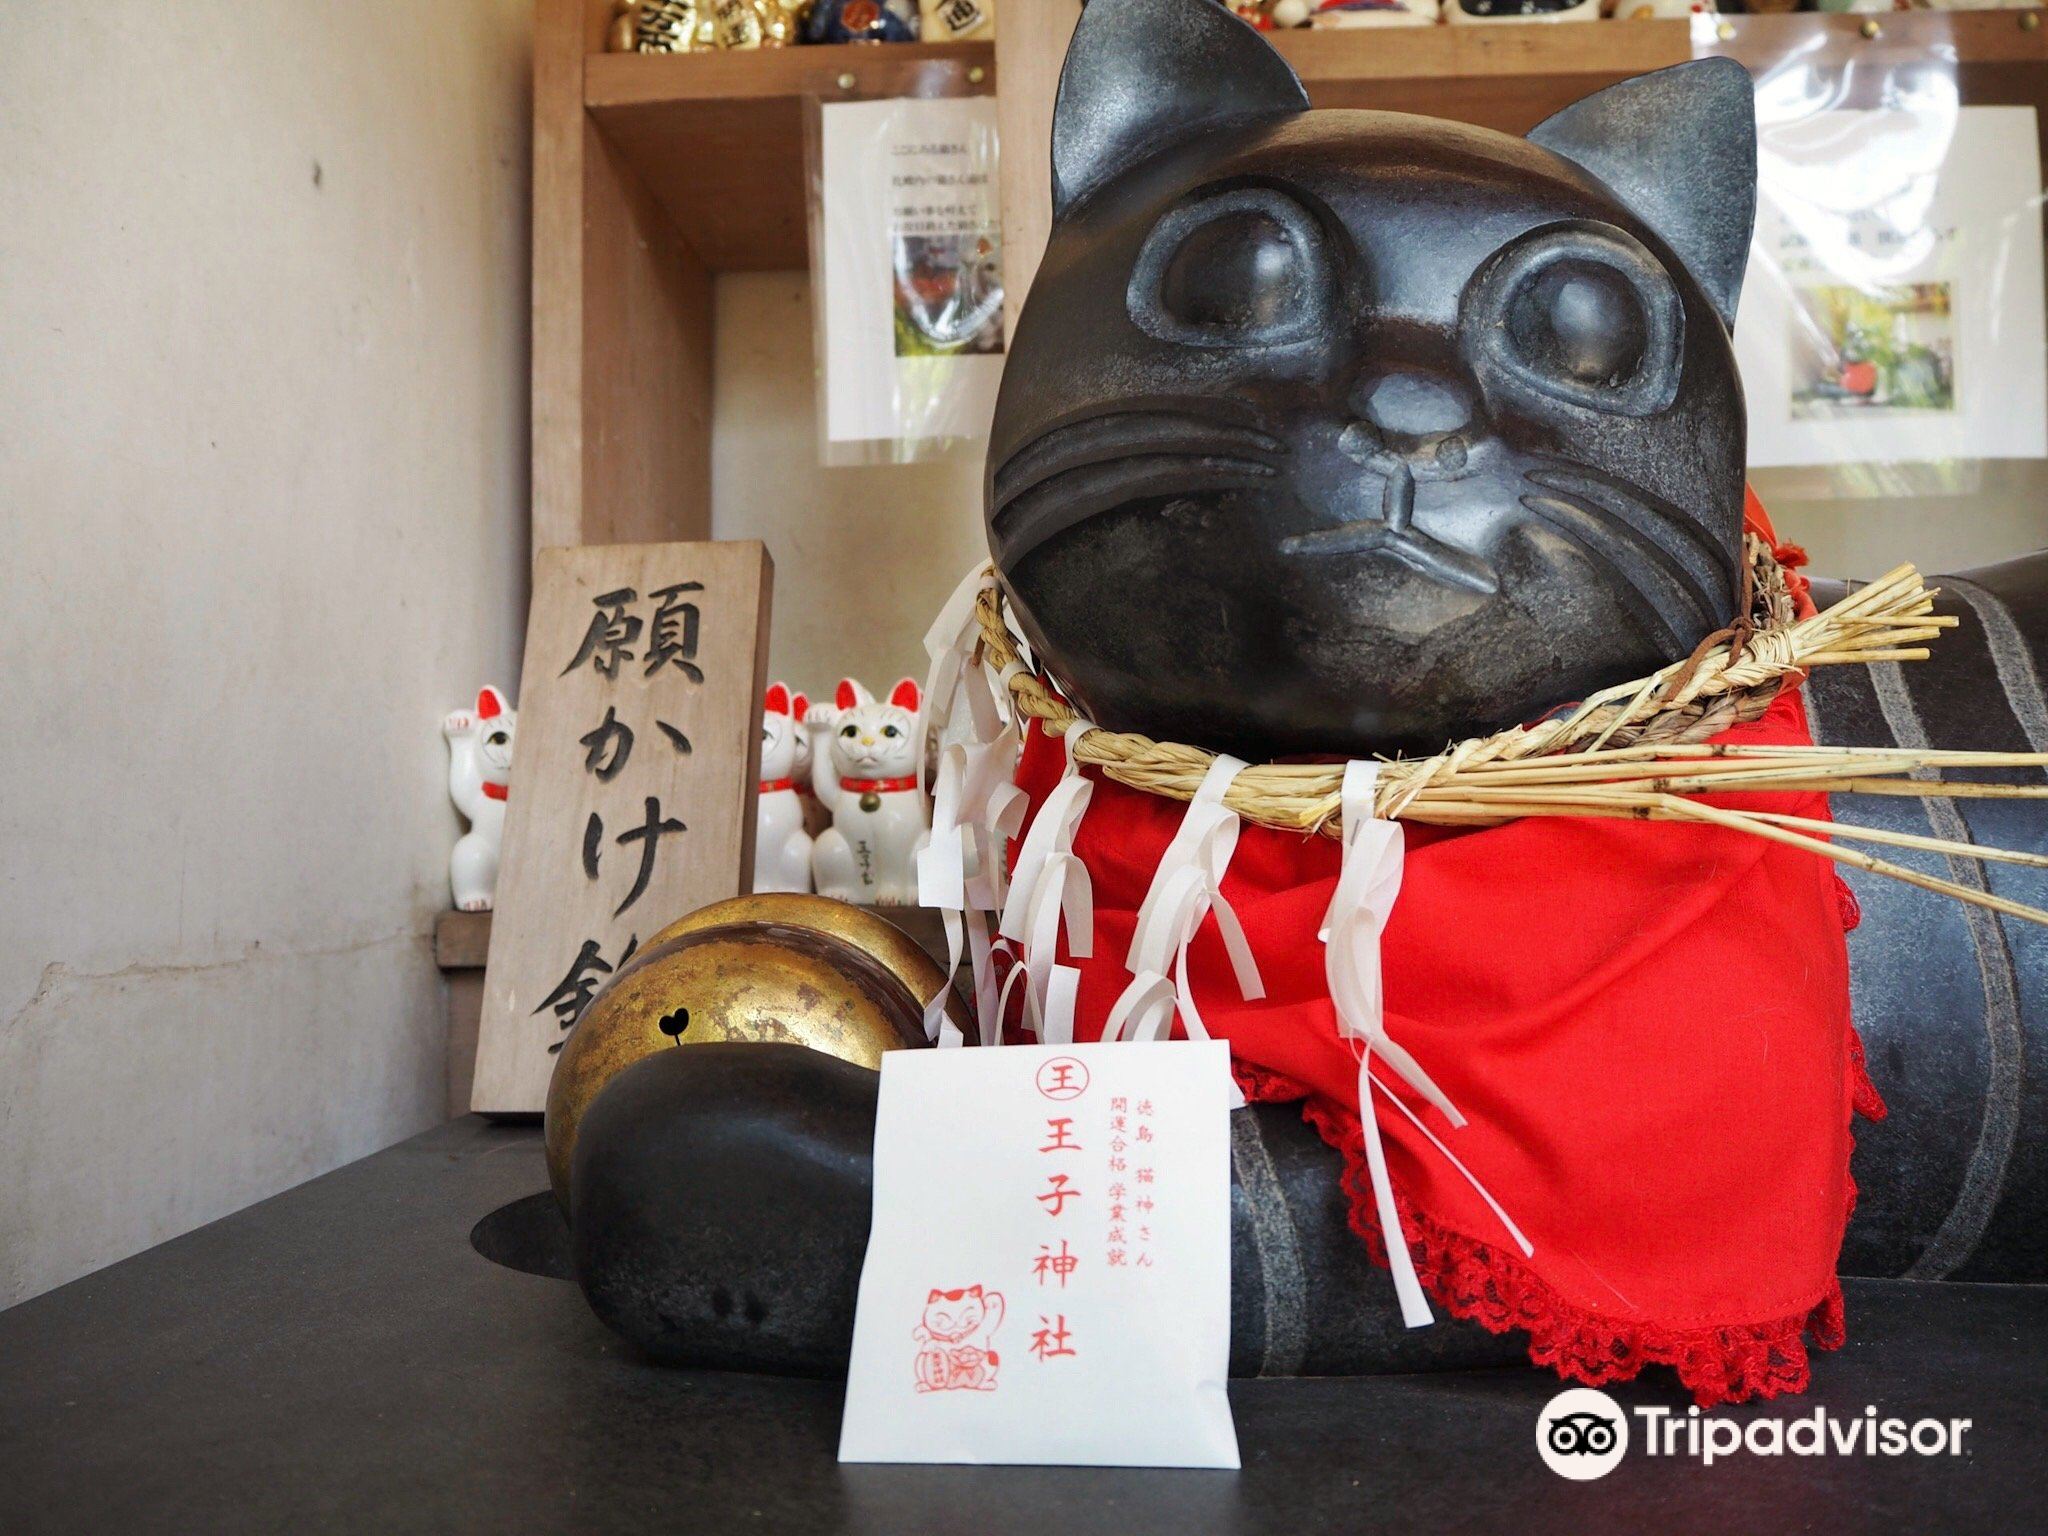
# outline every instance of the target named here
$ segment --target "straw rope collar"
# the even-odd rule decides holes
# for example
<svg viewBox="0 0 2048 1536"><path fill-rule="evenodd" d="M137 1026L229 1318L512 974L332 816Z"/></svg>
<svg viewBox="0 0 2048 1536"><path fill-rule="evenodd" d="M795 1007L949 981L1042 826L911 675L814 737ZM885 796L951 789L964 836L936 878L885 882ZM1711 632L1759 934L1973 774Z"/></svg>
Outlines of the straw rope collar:
<svg viewBox="0 0 2048 1536"><path fill-rule="evenodd" d="M1744 621L1710 637L1694 654L1639 680L1603 690L1532 723L1461 741L1430 757L1383 759L1373 794L1373 816L1455 826L1487 826L1530 816L1602 816L1726 826L2046 925L2048 912L1841 846L1842 838L2048 868L2048 857L1773 812L1732 810L1693 799L1698 794L1765 790L2013 798L2048 798L2048 787L1948 780L1926 776L1939 768L2048 768L2048 754L1839 747L1746 747L1713 743L1709 738L1762 715L1781 691L1817 666L1926 659L1925 645L1958 621L1934 611L1934 595L1911 565L1903 565L1817 614L1798 619L1785 575L1766 540L1745 534ZM1223 803L1248 821L1279 830L1341 838L1343 763L1255 763L1236 774ZM1127 786L1182 801L1194 798L1217 756L1200 748L1091 727L1073 749L1074 759ZM976 601L981 663L1004 682L1016 712L1060 737L1079 717L1009 628L1000 587L989 569Z"/></svg>

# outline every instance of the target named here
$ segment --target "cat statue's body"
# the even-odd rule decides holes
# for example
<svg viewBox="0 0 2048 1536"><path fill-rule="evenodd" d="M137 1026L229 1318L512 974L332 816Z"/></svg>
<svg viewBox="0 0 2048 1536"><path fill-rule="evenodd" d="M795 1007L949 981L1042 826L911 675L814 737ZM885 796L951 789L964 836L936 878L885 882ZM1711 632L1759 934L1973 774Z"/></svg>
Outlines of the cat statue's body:
<svg viewBox="0 0 2048 1536"><path fill-rule="evenodd" d="M1397 113L1310 109L1302 83L1260 35L1212 0L1090 0L1073 35L1053 113L1053 233L1012 338L990 437L986 513L994 565L1037 662L1094 724L1249 757L1439 749L1683 657L1735 611L1743 504L1744 410L1729 336L1750 241L1756 173L1753 87L1733 60L1708 58L1614 85L1568 107L1523 138ZM633 1194L696 1248L664 1273L619 1241L609 1270L581 1269L585 1292L634 1298L635 1319L600 1309L625 1334L686 1363L844 1371L858 1283L871 1191L878 1076L797 1046L671 1051L633 1068L650 1087L641 1116L606 1157L579 1155L578 1212L598 1186L634 1184L615 1156L637 1134L649 1149ZM1385 1281L1348 1225L1338 1158L1292 1104L1260 1104L1232 1117L1244 1198L1233 1198L1233 1368L1244 1374L1327 1374L1506 1359L1518 1350L1469 1324L1412 1331L1384 1305ZM923 797L906 795L899 824L876 827L845 779L882 770L829 761L822 741L815 778L840 818L814 857L821 892L868 900L851 848L872 831L899 854L903 894ZM931 1391L974 1373L950 1353L962 1310L941 1290L917 1381ZM761 1323L705 1299L744 1293L805 1298ZM1285 1330L1275 1324L1271 1217L1288 1232ZM765 1197L806 1220L762 1224ZM829 738L834 753L863 734L851 719ZM687 1126L690 1167L665 1154ZM1303 944L1314 944L1316 912L1298 909Z"/></svg>
<svg viewBox="0 0 2048 1536"><path fill-rule="evenodd" d="M805 723L809 703L801 693L793 695L786 685L777 681L767 691L764 705L753 885L754 892L807 892L811 891L813 841L805 827L805 813L799 786L808 761Z"/></svg>
<svg viewBox="0 0 2048 1536"><path fill-rule="evenodd" d="M471 826L450 854L451 893L457 909L474 913L493 909L517 716L499 689L488 685L479 692L474 709L452 712L442 722L450 753L449 789L452 801Z"/></svg>
<svg viewBox="0 0 2048 1536"><path fill-rule="evenodd" d="M886 700L876 700L860 683L846 678L839 683L832 707L812 706L822 739L814 751L813 782L818 798L832 815L833 825L818 835L812 853L816 892L853 904L908 905L916 903L915 855L928 834L928 808L919 761L918 687L910 678L899 682Z"/></svg>

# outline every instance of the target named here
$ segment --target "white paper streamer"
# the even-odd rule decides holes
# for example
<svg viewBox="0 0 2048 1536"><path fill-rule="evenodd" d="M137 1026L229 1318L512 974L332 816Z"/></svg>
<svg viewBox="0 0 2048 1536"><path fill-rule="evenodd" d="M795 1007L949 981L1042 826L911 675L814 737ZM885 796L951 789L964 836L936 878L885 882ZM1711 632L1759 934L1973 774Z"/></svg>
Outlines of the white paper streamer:
<svg viewBox="0 0 2048 1536"><path fill-rule="evenodd" d="M993 583L992 573L979 563L959 584L925 637L930 664L919 725L921 754L931 730L945 727L964 693L970 711L969 740L949 744L941 751L934 787L931 834L917 857L919 903L940 910L948 942L947 983L926 1005L926 1034L943 1046L964 1044L964 1037L946 1016L945 1005L965 950L973 978L975 1015L981 1044L999 1044L1003 995L995 988L988 914L1005 905L1002 847L1021 823L1027 800L1011 781L1018 745L1017 725L1003 720L985 670L973 661L979 636L975 608L980 592Z"/></svg>
<svg viewBox="0 0 2048 1536"><path fill-rule="evenodd" d="M1161 860L1139 911L1126 964L1133 978L1110 1011L1103 1040L1158 1040L1168 1036L1177 1013L1190 1039L1210 1039L1187 979L1187 950L1205 917L1214 914L1242 998L1255 1001L1265 995L1262 978L1243 928L1220 887L1239 838L1240 818L1222 803L1231 781L1247 766L1241 759L1218 755L1205 777ZM1233 1108L1243 1104L1242 1094L1233 1088Z"/></svg>
<svg viewBox="0 0 2048 1536"><path fill-rule="evenodd" d="M920 714L918 751L915 760L920 766L929 759L929 732L947 725L964 675L972 659L978 628L975 610L981 591L994 584L993 572L984 562L977 562L960 581L928 630L924 643L929 661Z"/></svg>
<svg viewBox="0 0 2048 1536"><path fill-rule="evenodd" d="M1320 935L1326 945L1326 973L1340 1033L1359 1048L1358 1104L1371 1186L1403 1320L1411 1329L1434 1321L1417 1275L1400 1222L1377 1120L1373 1091L1376 1086L1435 1145L1490 1206L1526 1256L1534 1249L1491 1194L1372 1070L1374 1053L1403 1081L1460 1127L1466 1120L1407 1052L1386 1036L1380 942L1401 887L1405 836L1398 822L1373 816L1378 763L1356 760L1347 765L1339 795L1343 820L1343 850L1340 877Z"/></svg>
<svg viewBox="0 0 2048 1536"><path fill-rule="evenodd" d="M1042 1043L1070 1043L1074 1035L1073 1003L1078 989L1079 971L1058 964L1059 937L1063 925L1071 954L1082 959L1092 955L1093 920L1092 885L1086 866L1072 852L1073 840L1093 794L1094 785L1079 769L1073 746L1092 725L1077 720L1066 731L1067 771L1042 804L1019 849L999 923L1001 937L1022 945L1023 965L1028 977L1024 994L1027 1021Z"/></svg>
<svg viewBox="0 0 2048 1536"><path fill-rule="evenodd" d="M1015 759L1015 727L1005 727L989 742L955 743L942 750L934 795L931 838L917 857L919 903L941 909L948 940L948 983L961 962L963 942L973 975L977 1028L982 1045L1000 1044L1000 997L995 988L987 913L1001 908L1006 894L1002 868L1002 846L1018 829L1028 801L1009 779ZM943 1045L964 1043L943 1016L948 989L943 989L926 1005L926 1034Z"/></svg>

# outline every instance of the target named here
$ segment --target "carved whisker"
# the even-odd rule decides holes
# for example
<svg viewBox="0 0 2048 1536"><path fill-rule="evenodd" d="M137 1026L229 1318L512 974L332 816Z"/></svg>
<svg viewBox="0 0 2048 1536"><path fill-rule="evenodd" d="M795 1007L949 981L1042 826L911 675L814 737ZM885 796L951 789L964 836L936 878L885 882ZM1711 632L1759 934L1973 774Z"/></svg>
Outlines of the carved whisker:
<svg viewBox="0 0 2048 1536"><path fill-rule="evenodd" d="M1168 409L1111 412L1068 423L1039 434L994 469L992 507L998 510L1051 477L1085 466L1141 454L1198 454L1243 456L1261 462L1276 462L1286 454L1286 445L1280 439L1241 421L1220 418L1240 416L1238 409L1220 413L1211 408L1203 411Z"/></svg>
<svg viewBox="0 0 2048 1536"><path fill-rule="evenodd" d="M1256 459L1220 454L1139 452L1083 463L1042 478L1001 505L989 518L990 537L1006 566L1015 563L1036 546L1088 518L1135 499L1259 485L1273 480L1279 472L1273 464Z"/></svg>

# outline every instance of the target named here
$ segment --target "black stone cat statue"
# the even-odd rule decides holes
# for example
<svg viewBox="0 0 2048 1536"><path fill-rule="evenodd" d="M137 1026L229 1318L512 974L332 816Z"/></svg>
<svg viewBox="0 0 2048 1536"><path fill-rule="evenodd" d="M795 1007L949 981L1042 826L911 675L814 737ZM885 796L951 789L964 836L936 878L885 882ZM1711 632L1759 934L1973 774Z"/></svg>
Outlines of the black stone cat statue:
<svg viewBox="0 0 2048 1536"><path fill-rule="evenodd" d="M1708 59L1619 84L1571 106L1523 138L1414 116L1309 109L1300 82L1260 36L1210 0L1093 0L1082 16L1060 86L1053 137L1054 231L1013 340L993 428L985 510L999 576L1040 659L1095 722L1249 756L1425 750L1506 725L1683 656L1734 612L1743 497L1744 410L1729 338L1752 225L1756 158L1751 83L1739 65ZM626 1069L582 1119L570 1181L574 1268L597 1315L658 1360L820 1374L844 1370L869 1215L876 1074L801 1047L762 1044L667 1050ZM1234 1114L1232 1370L1252 1374L1334 1374L1520 1358L1519 1346L1457 1321L1410 1333L1348 1220L1337 1158L1289 1105ZM1980 1237L2003 1253L2041 1204L2048 1170L1985 1170L1887 1131L1879 1226L1852 1230L1844 1267L1862 1255L1892 1274L1923 1261L1911 1233L1948 1233L1943 1274L1967 1265ZM1859 983L1855 1009L1888 1094L1888 1057L1913 1022L1910 1094L1966 1100L1997 1088L1968 1032L1996 1012L1986 995L1903 1009ZM2048 626L2041 570L1983 583L2025 600L1998 623L2023 662ZM2012 689L1971 647L1990 619L1944 644L1978 672L1950 686L1988 720ZM1887 891L1877 940L1902 954L1927 907ZM1953 1050L1924 1046L1935 1015L1956 1021ZM1973 1190L1963 1236L1941 1212ZM1816 678L1822 736L1835 704Z"/></svg>
<svg viewBox="0 0 2048 1536"><path fill-rule="evenodd" d="M994 423L986 505L990 545L1016 615L1038 654L1096 724L1248 755L1434 750L1682 657L1733 614L1744 490L1744 409L1730 338L1754 217L1756 152L1751 80L1732 60L1706 60L1623 83L1570 107L1523 138L1391 112L1311 111L1298 79L1261 37L1218 8L1166 0L1102 0L1085 14L1065 66L1053 131L1054 232L1012 341Z"/></svg>

